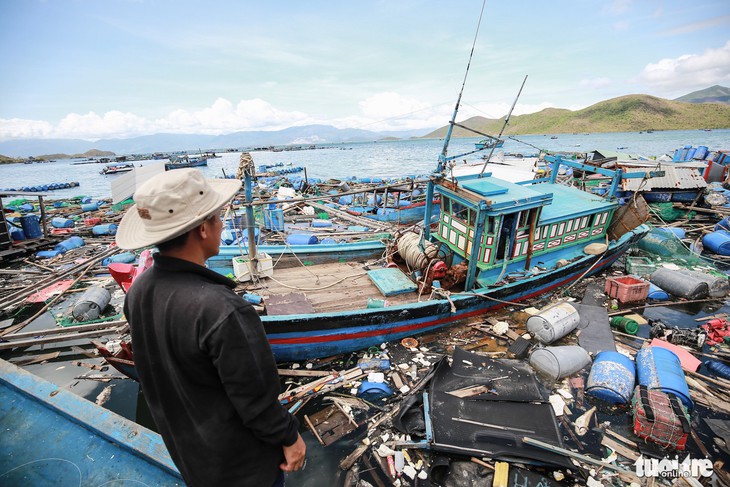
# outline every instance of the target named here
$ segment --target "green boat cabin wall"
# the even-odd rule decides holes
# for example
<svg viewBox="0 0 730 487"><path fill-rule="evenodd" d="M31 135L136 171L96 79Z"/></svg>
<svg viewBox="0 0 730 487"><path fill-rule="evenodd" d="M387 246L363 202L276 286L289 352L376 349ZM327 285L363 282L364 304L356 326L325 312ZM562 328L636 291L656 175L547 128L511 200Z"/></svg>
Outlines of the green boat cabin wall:
<svg viewBox="0 0 730 487"><path fill-rule="evenodd" d="M496 216L488 215L487 211L480 211L478 205L462 198L441 187L441 212L437 230L433 237L446 245L454 252L468 260L472 254L475 225L479 218L486 218L484 230L479 249L477 266L483 271L503 264L502 257L499 253L499 246L504 246L499 237L504 217L508 215L517 215L516 237L512 246L510 262L525 261L528 255L530 221L532 212L540 212L542 208L535 208L509 213L503 213ZM534 239L532 257L538 256L556 248L585 243L605 235L614 210L608 209L595 213L541 225L538 213Z"/></svg>

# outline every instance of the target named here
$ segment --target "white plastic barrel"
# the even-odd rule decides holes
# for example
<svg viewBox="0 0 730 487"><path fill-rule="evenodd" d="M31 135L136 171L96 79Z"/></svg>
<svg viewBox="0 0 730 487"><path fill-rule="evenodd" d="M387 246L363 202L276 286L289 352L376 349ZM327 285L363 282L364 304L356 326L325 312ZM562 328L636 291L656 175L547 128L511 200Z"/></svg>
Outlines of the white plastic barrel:
<svg viewBox="0 0 730 487"><path fill-rule="evenodd" d="M535 336L538 341L545 344L549 344L563 337L575 329L581 320L578 311L569 302L558 302L543 309L538 313L528 318L526 325L528 331Z"/></svg>
<svg viewBox="0 0 730 487"><path fill-rule="evenodd" d="M78 299L72 310L72 316L77 321L88 321L98 319L101 313L110 302L111 296L108 290L101 286L93 286L85 291Z"/></svg>

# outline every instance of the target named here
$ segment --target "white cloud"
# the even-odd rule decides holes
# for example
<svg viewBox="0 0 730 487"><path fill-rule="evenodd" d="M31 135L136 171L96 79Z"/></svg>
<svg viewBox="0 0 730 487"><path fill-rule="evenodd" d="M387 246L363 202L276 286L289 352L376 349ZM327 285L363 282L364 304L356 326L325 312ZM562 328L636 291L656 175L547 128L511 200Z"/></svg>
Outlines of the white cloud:
<svg viewBox="0 0 730 487"><path fill-rule="evenodd" d="M210 106L194 111L181 109L175 110L158 119L150 119L134 114L113 110L100 115L94 112L84 114L70 113L56 125L43 121L12 119L0 120L0 140L31 138L75 138L93 140L104 138L125 138L158 133L187 133L217 135L250 130L277 130L299 125L316 124L332 125L339 128L358 128L375 131L429 129L446 125L452 114L453 103L445 103L435 106L417 99L392 92L385 92L372 95L359 103L360 113L353 116L334 118L317 117L303 112L280 110L264 100L258 98L240 101L236 104L224 98L218 98ZM511 105L507 103L482 103L475 105L462 105L457 119L462 120L477 115L493 118L503 118ZM555 105L544 102L539 104L518 104L512 114L532 113Z"/></svg>
<svg viewBox="0 0 730 487"><path fill-rule="evenodd" d="M246 130L272 130L316 122L310 116L302 112L278 110L270 104L260 99L244 100L234 106L229 100L219 98L210 106L197 111L178 109L159 119L150 120L134 114L113 110L100 115L94 112L84 114L70 113L55 125L45 121L17 119L0 119L0 140L32 138L76 138L92 140L103 138L126 138L157 133L192 133L216 135Z"/></svg>
<svg viewBox="0 0 730 487"><path fill-rule="evenodd" d="M22 139L45 138L50 136L53 131L53 127L50 123L43 121L30 120L14 118L12 119L0 119L0 140L17 139Z"/></svg>
<svg viewBox="0 0 730 487"><path fill-rule="evenodd" d="M680 56L676 58L668 58L662 59L656 63L651 63L646 66L639 75L639 79L648 85L658 89L673 90L687 90L707 87L712 85L730 82L730 40L725 45L716 49L709 49L701 54L689 54Z"/></svg>

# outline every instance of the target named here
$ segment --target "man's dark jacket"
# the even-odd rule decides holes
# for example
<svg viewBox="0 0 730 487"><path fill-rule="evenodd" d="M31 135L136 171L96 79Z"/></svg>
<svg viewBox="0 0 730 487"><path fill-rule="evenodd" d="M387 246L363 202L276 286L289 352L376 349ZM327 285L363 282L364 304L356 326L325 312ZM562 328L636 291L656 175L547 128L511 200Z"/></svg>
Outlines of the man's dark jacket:
<svg viewBox="0 0 730 487"><path fill-rule="evenodd" d="M297 439L298 421L277 402L280 387L276 366L260 320L250 304L232 291L236 284L229 279L194 263L157 254L154 258L154 265L135 280L126 298L124 311L131 328L135 364L144 394L159 432L187 484L194 486L242 485L271 486L279 474L279 465L284 461L282 445L291 446Z"/></svg>

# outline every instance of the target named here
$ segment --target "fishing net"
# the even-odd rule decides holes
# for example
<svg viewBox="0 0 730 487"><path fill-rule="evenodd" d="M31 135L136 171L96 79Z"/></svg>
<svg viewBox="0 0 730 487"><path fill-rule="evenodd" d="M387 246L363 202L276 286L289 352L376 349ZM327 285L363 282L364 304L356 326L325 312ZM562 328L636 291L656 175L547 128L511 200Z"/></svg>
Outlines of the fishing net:
<svg viewBox="0 0 730 487"><path fill-rule="evenodd" d="M697 215L695 211L682 210L682 209L674 207L673 203L669 202L663 203L650 203L649 205L653 214L661 218L665 222L670 222L682 219L692 220Z"/></svg>

